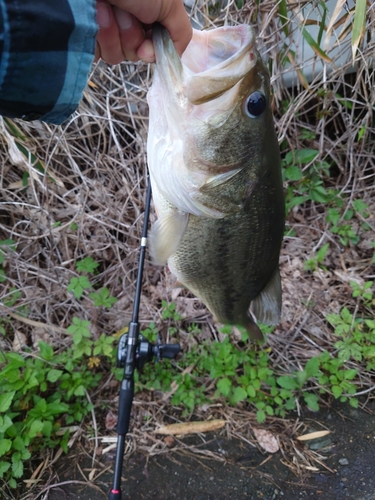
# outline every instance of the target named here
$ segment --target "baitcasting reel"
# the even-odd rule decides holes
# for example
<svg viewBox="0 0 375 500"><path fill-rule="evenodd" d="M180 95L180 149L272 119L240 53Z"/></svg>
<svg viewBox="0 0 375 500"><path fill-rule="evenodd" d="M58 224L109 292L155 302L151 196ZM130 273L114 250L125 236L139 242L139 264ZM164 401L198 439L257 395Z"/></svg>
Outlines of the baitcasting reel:
<svg viewBox="0 0 375 500"><path fill-rule="evenodd" d="M152 361L154 358L156 363L162 358L173 359L180 351L180 344L161 344L158 338L157 344L153 344L146 339L142 334L138 334L138 339L135 356L135 365L140 371L146 362ZM123 368L126 362L128 347L128 333L121 336L118 346L117 355L117 366Z"/></svg>

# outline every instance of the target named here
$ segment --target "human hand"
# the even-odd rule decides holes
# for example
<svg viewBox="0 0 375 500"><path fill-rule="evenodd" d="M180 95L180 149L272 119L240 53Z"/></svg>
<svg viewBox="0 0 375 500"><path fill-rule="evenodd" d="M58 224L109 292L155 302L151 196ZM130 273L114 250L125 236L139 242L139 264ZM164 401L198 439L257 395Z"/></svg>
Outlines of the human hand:
<svg viewBox="0 0 375 500"><path fill-rule="evenodd" d="M192 37L192 29L186 12L181 0L97 0L97 21L100 28L96 38L97 42L96 47L95 60L101 59L110 64L117 64L125 59L133 61L141 60L148 63L155 61L154 47L151 38L151 25L155 22L160 22L169 32L177 51L181 55Z"/></svg>

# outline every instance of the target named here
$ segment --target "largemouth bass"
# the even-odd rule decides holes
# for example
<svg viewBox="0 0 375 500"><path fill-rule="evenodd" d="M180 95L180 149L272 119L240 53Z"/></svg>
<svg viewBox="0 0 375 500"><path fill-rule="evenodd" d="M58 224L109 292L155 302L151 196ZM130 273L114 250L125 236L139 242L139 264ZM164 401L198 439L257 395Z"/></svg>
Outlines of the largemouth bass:
<svg viewBox="0 0 375 500"><path fill-rule="evenodd" d="M268 324L278 324L281 312L281 287L278 263L284 227L284 202L279 149L270 106L270 91L269 74L255 47L255 36L251 27L242 25L203 31L194 31L192 40L180 60L166 29L158 25L153 30L156 64L153 83L148 95L150 122L148 141L148 161L155 207L158 218L150 233L150 252L155 263L162 264L166 262L178 281L203 301L220 323L244 325L252 338L264 338L250 311L250 307L258 321Z"/></svg>

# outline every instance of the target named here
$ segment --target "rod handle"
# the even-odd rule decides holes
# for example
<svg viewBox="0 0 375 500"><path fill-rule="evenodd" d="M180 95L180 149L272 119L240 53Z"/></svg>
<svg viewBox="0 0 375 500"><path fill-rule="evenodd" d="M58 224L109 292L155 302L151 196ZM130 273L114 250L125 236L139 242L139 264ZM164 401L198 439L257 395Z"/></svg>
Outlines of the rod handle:
<svg viewBox="0 0 375 500"><path fill-rule="evenodd" d="M125 435L128 433L130 420L130 416L133 398L134 396L134 379L123 379L121 385L119 397L119 410L117 426L117 433L120 434Z"/></svg>

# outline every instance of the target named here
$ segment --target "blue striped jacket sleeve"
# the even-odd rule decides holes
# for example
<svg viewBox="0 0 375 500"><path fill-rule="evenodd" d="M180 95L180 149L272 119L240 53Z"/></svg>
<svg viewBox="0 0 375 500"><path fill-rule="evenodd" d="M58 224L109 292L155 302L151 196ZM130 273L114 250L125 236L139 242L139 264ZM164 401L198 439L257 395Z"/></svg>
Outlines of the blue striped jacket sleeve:
<svg viewBox="0 0 375 500"><path fill-rule="evenodd" d="M60 124L72 114L78 105L87 82L88 75L93 60L97 27L95 20L95 0L0 0L0 115L28 120L38 119L52 123Z"/></svg>

